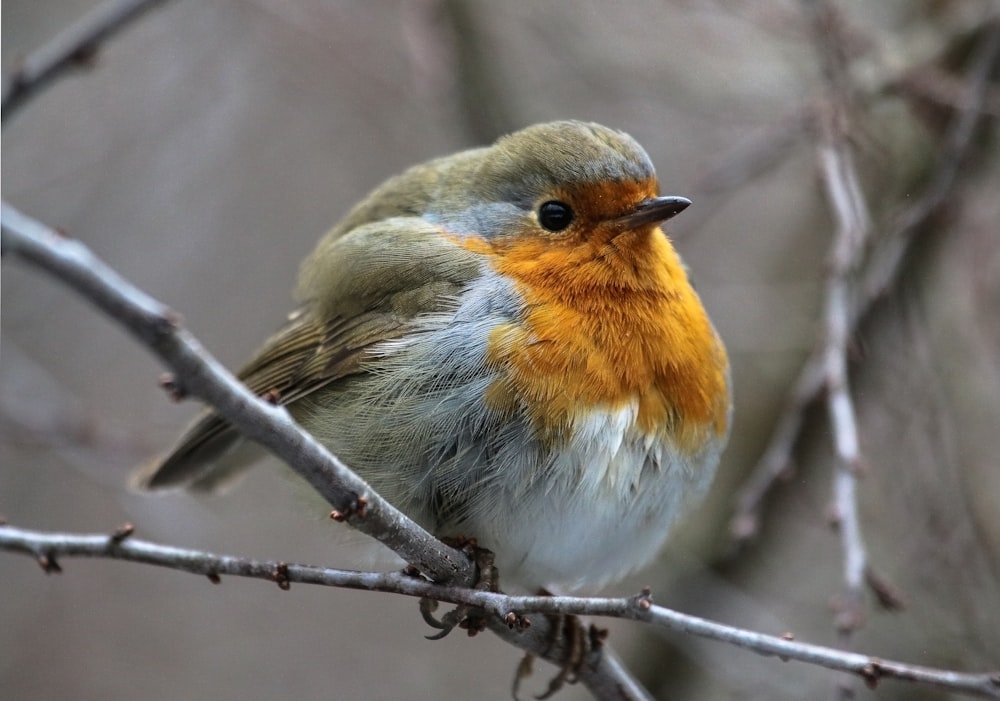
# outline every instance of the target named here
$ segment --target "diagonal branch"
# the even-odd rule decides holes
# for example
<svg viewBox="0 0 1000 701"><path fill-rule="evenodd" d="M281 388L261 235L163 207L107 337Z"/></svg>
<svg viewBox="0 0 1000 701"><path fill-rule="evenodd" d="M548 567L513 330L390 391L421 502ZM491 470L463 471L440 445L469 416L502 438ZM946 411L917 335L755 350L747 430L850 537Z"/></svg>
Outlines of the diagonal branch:
<svg viewBox="0 0 1000 701"><path fill-rule="evenodd" d="M322 496L357 529L383 543L437 581L472 581L472 567L462 554L445 545L375 493L370 487L295 423L284 409L255 396L217 361L181 326L178 315L119 276L82 244L65 237L4 203L2 207L2 255L14 254L50 273L100 308L151 349L175 373L180 390L208 402L246 436L258 442L293 467Z"/></svg>
<svg viewBox="0 0 1000 701"><path fill-rule="evenodd" d="M116 0L100 6L63 31L53 39L23 59L13 73L4 82L0 104L0 120L5 121L37 93L73 68L87 67L92 63L100 44L163 0Z"/></svg>
<svg viewBox="0 0 1000 701"><path fill-rule="evenodd" d="M471 584L475 568L462 552L449 548L390 504L293 421L286 411L255 396L208 353L193 336L181 327L177 314L123 279L78 241L70 240L4 202L0 211L0 250L4 256L15 255L42 269L81 294L150 348L175 373L174 387L207 402L240 431L281 458L334 507L333 515L381 542L437 582ZM596 655L579 671L579 679L598 699L629 701L649 698L621 665L610 648L602 655ZM553 622L544 616L532 616L529 631L513 631L500 619L489 620L490 628L508 642L557 665L564 664L572 652Z"/></svg>
<svg viewBox="0 0 1000 701"><path fill-rule="evenodd" d="M241 558L160 545L132 537L131 525L120 528L114 533L86 535L41 532L0 525L0 549L34 556L46 572L60 572L59 559L71 557L110 558L161 566L208 576L216 584L220 575L249 577L277 583L284 591L292 582L399 594L480 608L492 614L498 622L529 613L600 616L640 621L647 624L731 644L767 656L777 656L783 660L795 660L857 675L873 688L884 678L930 685L973 696L1000 698L1000 672L966 673L907 664L795 641L786 636L768 635L715 622L654 605L648 588L636 596L621 598L550 596L514 596L450 585L442 585L401 572L362 572ZM532 635L533 627L520 633L503 626L505 637ZM625 693L613 698L643 698Z"/></svg>
<svg viewBox="0 0 1000 701"><path fill-rule="evenodd" d="M962 166L973 152L975 129L984 115L991 85L990 79L1000 59L1000 14L986 25L983 35L974 49L963 85L963 97L941 140L943 146L924 192L914 203L900 212L889 224L882 246L873 255L873 259L866 269L862 287L864 306L856 316L861 316L870 304L890 287L917 231L947 203L955 188Z"/></svg>

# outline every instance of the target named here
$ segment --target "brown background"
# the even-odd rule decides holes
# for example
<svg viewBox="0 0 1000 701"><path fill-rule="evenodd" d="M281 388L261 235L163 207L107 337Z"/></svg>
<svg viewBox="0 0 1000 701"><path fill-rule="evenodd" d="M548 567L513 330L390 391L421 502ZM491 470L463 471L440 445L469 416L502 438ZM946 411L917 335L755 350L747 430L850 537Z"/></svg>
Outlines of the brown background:
<svg viewBox="0 0 1000 701"><path fill-rule="evenodd" d="M3 197L22 210L85 241L118 271L183 314L187 326L226 364L236 367L287 312L297 264L324 230L373 185L412 163L478 143L532 122L571 117L598 121L631 132L652 154L665 192L691 196L696 205L671 224L677 243L732 356L736 396L734 435L711 497L656 565L612 590L627 594L650 582L658 602L722 621L827 644L835 641L829 602L841 589L841 548L825 522L832 484L829 433L823 410L811 411L793 476L769 499L764 529L754 546L729 558L725 528L734 496L763 447L789 382L818 336L824 262L833 226L816 175L814 140L804 134L759 177L740 178L742 154L762 140L794 137L792 114L823 91L814 48L798 2L767 3L768 9L726 9L738 3L663 1L368 2L177 0L150 14L103 49L92 71L61 81L4 125ZM907 597L908 610L892 615L872 606L855 648L904 661L979 670L1000 667L1000 470L996 460L1000 408L1000 170L994 141L983 138L946 215L920 239L900 284L878 306L855 339L852 370L868 476L860 485L862 521L873 562ZM295 586L287 594L260 582L227 579L217 588L198 577L131 564L66 560L64 575L46 577L24 557L0 554L0 691L10 699L506 698L518 653L488 635L428 642L414 602L399 597ZM117 328L58 285L13 261L3 261L0 385L0 513L17 526L70 531L106 531L129 519L151 540L229 553L347 567L368 567L367 551L344 545L322 511L272 470L260 469L226 499L137 497L124 488L129 467L165 446L196 407L171 405L156 387L159 365ZM812 667L763 658L727 646L615 623L612 640L659 698L829 698L835 675ZM845 3L858 84L907 66L924 68L982 22L988 0ZM851 129L877 222L918 194L940 147L939 108L920 113L898 97L885 93L863 105ZM9 0L3 4L3 70L92 7L92 2ZM943 693L886 682L873 694L879 698L942 699ZM704 176L715 171L738 178L726 197L711 193ZM528 690L542 690L550 670L541 665ZM584 698L574 688L558 698Z"/></svg>

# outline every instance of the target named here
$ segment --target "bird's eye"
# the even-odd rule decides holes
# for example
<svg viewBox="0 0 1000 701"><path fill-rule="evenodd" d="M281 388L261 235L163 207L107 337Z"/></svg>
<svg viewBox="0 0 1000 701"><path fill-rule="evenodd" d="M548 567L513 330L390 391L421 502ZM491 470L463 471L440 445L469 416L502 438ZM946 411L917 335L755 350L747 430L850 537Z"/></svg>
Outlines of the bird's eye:
<svg viewBox="0 0 1000 701"><path fill-rule="evenodd" d="M558 232L567 228L573 222L574 214L570 206L562 202L553 200L545 202L539 207L538 214L538 220L542 227L551 232Z"/></svg>

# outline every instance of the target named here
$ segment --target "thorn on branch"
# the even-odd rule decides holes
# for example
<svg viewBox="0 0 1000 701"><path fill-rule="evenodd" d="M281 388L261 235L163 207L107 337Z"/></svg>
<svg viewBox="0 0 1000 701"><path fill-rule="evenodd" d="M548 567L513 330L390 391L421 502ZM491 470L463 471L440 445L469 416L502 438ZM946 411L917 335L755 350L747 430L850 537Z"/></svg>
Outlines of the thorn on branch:
<svg viewBox="0 0 1000 701"><path fill-rule="evenodd" d="M281 590L286 591L290 590L290 583L288 564L282 561L278 563L272 574L273 579Z"/></svg>
<svg viewBox="0 0 1000 701"><path fill-rule="evenodd" d="M414 565L410 564L406 564L402 571L404 575L408 577L419 578L424 578L419 568Z"/></svg>
<svg viewBox="0 0 1000 701"><path fill-rule="evenodd" d="M882 668L879 662L875 660L866 665L860 670L860 674L864 680L867 687L872 690L876 689L882 674Z"/></svg>
<svg viewBox="0 0 1000 701"><path fill-rule="evenodd" d="M61 574L63 570L55 558L56 557L44 553L37 556L37 561L39 565L46 574Z"/></svg>
<svg viewBox="0 0 1000 701"><path fill-rule="evenodd" d="M794 641L795 637L793 633L787 631L781 635L782 639L790 642ZM790 658L786 655L779 655L779 659L783 662L787 662Z"/></svg>
<svg viewBox="0 0 1000 701"><path fill-rule="evenodd" d="M329 515L332 520L339 522L345 522L355 515L363 519L367 513L368 501L365 496L352 493L351 503L344 509L335 509L331 511Z"/></svg>
<svg viewBox="0 0 1000 701"><path fill-rule="evenodd" d="M651 587L646 586L641 589L641 592L631 599L631 604L641 611L647 611L651 608L653 601Z"/></svg>
<svg viewBox="0 0 1000 701"><path fill-rule="evenodd" d="M69 57L69 61L75 64L82 69L91 69L96 65L99 53L99 45L95 42L84 44L75 49Z"/></svg>
<svg viewBox="0 0 1000 701"><path fill-rule="evenodd" d="M126 522L115 529L110 536L110 544L115 545L119 544L135 533L135 527L132 523Z"/></svg>
<svg viewBox="0 0 1000 701"><path fill-rule="evenodd" d="M503 618L505 624L512 630L523 631L530 627L531 623L528 618L513 611L509 611Z"/></svg>
<svg viewBox="0 0 1000 701"><path fill-rule="evenodd" d="M144 332L151 335L151 348L155 351L158 345L183 328L183 317L172 309L160 304L155 310L146 312L145 328ZM182 397L186 396L185 392Z"/></svg>
<svg viewBox="0 0 1000 701"><path fill-rule="evenodd" d="M163 322L171 328L171 330L175 330L180 329L183 325L184 319L182 315L170 308L164 308L161 314Z"/></svg>
<svg viewBox="0 0 1000 701"><path fill-rule="evenodd" d="M276 406L280 404L281 398L281 392L276 388L272 388L262 394L261 397L265 402Z"/></svg>
<svg viewBox="0 0 1000 701"><path fill-rule="evenodd" d="M160 388L164 390L172 401L179 402L187 397L187 392L181 385L176 376L172 373L162 373L158 379L158 384Z"/></svg>
<svg viewBox="0 0 1000 701"><path fill-rule="evenodd" d="M211 572L206 575L209 580L212 584L217 585L221 584L221 578L219 574L215 572Z"/></svg>
<svg viewBox="0 0 1000 701"><path fill-rule="evenodd" d="M157 309L149 315L147 323L148 331L156 341L161 341L169 337L183 328L183 317L178 313L164 305L159 305Z"/></svg>

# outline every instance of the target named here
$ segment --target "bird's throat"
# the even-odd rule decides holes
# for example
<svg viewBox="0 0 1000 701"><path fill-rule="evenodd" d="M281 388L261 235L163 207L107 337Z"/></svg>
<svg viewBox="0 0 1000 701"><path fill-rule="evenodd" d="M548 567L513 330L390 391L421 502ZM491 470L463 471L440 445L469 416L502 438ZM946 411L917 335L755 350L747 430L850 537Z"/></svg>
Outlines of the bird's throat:
<svg viewBox="0 0 1000 701"><path fill-rule="evenodd" d="M489 256L498 273L513 280L524 300L523 319L494 329L490 341L488 361L505 371L488 393L486 400L503 411L527 410L541 434L558 441L590 410L617 410L632 402L638 402L636 425L645 434L669 438L682 450L698 451L710 437L724 435L728 418L728 377L726 355L673 247L663 233L657 228L642 232L627 232L597 245L586 241L560 247L549 240L527 239L490 247Z"/></svg>

